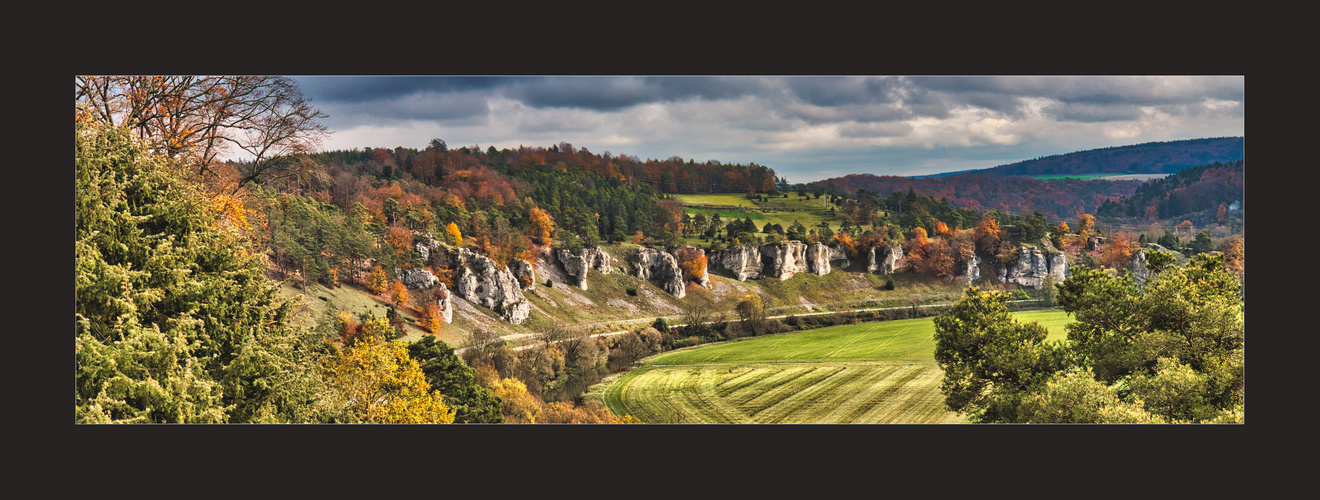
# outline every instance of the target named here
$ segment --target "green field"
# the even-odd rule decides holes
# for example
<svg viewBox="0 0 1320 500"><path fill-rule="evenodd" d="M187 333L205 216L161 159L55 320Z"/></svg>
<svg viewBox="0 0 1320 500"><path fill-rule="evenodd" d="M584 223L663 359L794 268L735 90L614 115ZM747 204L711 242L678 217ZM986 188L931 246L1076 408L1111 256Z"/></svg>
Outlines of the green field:
<svg viewBox="0 0 1320 500"><path fill-rule="evenodd" d="M899 423L922 424L963 422L963 417L944 409L939 387L943 374L934 360L934 329L931 317L839 326L754 338L670 352L648 359L644 365L596 389L602 401L616 415L630 414L648 423ZM1019 321L1038 321L1050 330L1050 339L1064 338L1063 326L1071 319L1058 309L1015 313Z"/></svg>
<svg viewBox="0 0 1320 500"><path fill-rule="evenodd" d="M675 199L684 205L684 211L692 217L703 213L708 219L717 212L724 221L736 219L741 220L749 218L756 224L758 229L757 236L766 236L758 230L768 223L778 224L786 230L796 221L809 228L817 226L823 221L828 221L832 229L837 231L843 220L841 215L832 215L824 198L801 198L792 193L786 198L772 198L762 202L756 202L741 194L708 194L706 195L672 195ZM699 238L689 239L689 243L694 244Z"/></svg>

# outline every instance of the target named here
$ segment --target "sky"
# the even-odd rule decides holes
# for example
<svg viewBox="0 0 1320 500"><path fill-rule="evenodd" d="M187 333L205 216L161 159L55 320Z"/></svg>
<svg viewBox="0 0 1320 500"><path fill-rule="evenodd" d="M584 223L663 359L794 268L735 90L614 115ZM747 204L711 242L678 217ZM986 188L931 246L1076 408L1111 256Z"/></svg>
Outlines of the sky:
<svg viewBox="0 0 1320 500"><path fill-rule="evenodd" d="M1039 157L1105 147L1209 137L1245 136L1244 76L846 76L292 76L312 105L329 116L321 121L333 132L319 147L329 151L369 147L425 149L432 139L441 139L450 147L548 147L563 141L592 152L635 156L643 160L669 158L767 166L793 184L858 173L911 176L991 167Z"/></svg>

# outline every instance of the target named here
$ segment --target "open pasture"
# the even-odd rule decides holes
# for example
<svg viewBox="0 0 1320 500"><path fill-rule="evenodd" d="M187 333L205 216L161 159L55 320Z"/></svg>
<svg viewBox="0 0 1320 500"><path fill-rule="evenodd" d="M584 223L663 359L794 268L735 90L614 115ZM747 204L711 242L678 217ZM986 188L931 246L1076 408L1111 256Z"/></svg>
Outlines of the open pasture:
<svg viewBox="0 0 1320 500"><path fill-rule="evenodd" d="M796 221L809 228L817 226L823 221L828 221L832 229L838 230L843 219L838 215L832 215L822 199L801 200L791 193L789 198L776 198L766 202L755 202L740 194L708 194L706 195L674 195L674 198L684 205L684 211L694 217L698 214L702 214L709 218L717 212L724 221L751 219L758 227L757 235L765 235L759 231L767 223L778 224L786 230Z"/></svg>
<svg viewBox="0 0 1320 500"><path fill-rule="evenodd" d="M603 388L601 398L614 414L629 414L649 423L756 423L867 424L890 423L926 424L963 422L963 417L945 410L939 388L943 374L933 359L934 329L931 317L831 327L755 338L669 352L649 359L644 366L623 375ZM1061 310L1014 313L1022 321L1036 320L1051 330L1050 339L1064 335L1062 326L1070 320Z"/></svg>

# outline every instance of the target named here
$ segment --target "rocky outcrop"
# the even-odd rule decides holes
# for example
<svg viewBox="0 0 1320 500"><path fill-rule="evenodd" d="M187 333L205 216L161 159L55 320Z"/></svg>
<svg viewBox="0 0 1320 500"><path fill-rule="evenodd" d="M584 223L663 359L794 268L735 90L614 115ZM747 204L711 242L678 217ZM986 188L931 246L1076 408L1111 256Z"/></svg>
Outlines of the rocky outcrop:
<svg viewBox="0 0 1320 500"><path fill-rule="evenodd" d="M1048 266L1052 281L1056 284L1060 284L1069 277L1067 259L1065 253L1051 253L1049 256L1049 262Z"/></svg>
<svg viewBox="0 0 1320 500"><path fill-rule="evenodd" d="M749 278L761 278L762 272L761 253L757 247L735 246L724 250L712 253L708 260L708 266L712 266L730 271L738 281L744 281Z"/></svg>
<svg viewBox="0 0 1320 500"><path fill-rule="evenodd" d="M430 270L413 268L397 271L398 278L407 288L412 289L428 288L440 282L439 280Z"/></svg>
<svg viewBox="0 0 1320 500"><path fill-rule="evenodd" d="M432 245L425 244L427 243L417 242L415 246L416 251L420 254L422 263L428 262L430 253L430 248Z"/></svg>
<svg viewBox="0 0 1320 500"><path fill-rule="evenodd" d="M519 259L511 263L509 267L510 271L518 281L521 288L525 290L531 287L536 282L536 276L534 268L530 261Z"/></svg>
<svg viewBox="0 0 1320 500"><path fill-rule="evenodd" d="M507 268L498 268L495 262L487 257L475 254L465 248L458 248L456 258L455 293L467 300L484 306L494 311L511 324L521 324L530 314L530 304L522 293L520 284L514 273Z"/></svg>
<svg viewBox="0 0 1320 500"><path fill-rule="evenodd" d="M901 260L905 257L901 246L895 245L894 246L878 247L872 247L868 252L868 259L867 272L880 272L884 274L893 274L901 264Z"/></svg>
<svg viewBox="0 0 1320 500"><path fill-rule="evenodd" d="M593 248L583 248L578 254L565 249L559 249L555 251L555 255L567 275L574 280L574 284L583 290L588 290L587 277L589 270L594 269L603 274L608 274L614 266L613 257L598 246Z"/></svg>
<svg viewBox="0 0 1320 500"><path fill-rule="evenodd" d="M1139 248L1133 254L1131 263L1129 267L1131 271L1130 275L1133 282L1139 287L1143 287L1145 282L1152 274L1148 267L1147 248Z"/></svg>
<svg viewBox="0 0 1320 500"><path fill-rule="evenodd" d="M710 265L730 271L739 282L751 278L772 277L786 280L798 273L807 272L819 275L830 274L834 262L841 261L840 267L847 267L849 263L848 258L842 249L828 246L821 243L805 244L799 241L793 240L754 247L736 246L711 254L709 261Z"/></svg>
<svg viewBox="0 0 1320 500"><path fill-rule="evenodd" d="M840 269L847 268L851 263L845 250L841 247L831 247L832 254L829 259L832 266L840 268Z"/></svg>
<svg viewBox="0 0 1320 500"><path fill-rule="evenodd" d="M662 289L678 298L685 297L685 284L682 272L674 256L662 250L650 248L641 248L633 257L633 275L641 279L653 281Z"/></svg>
<svg viewBox="0 0 1320 500"><path fill-rule="evenodd" d="M1047 253L1038 248L1019 247L1017 263L1000 270L999 277L1004 283L1012 283L1035 288L1042 288L1047 275L1056 283L1060 283L1068 276L1066 257L1061 253Z"/></svg>
<svg viewBox="0 0 1320 500"><path fill-rule="evenodd" d="M831 261L834 255L833 249L821 243L818 242L805 245L805 262L806 271L819 275L824 275L831 272Z"/></svg>
<svg viewBox="0 0 1320 500"><path fill-rule="evenodd" d="M956 280L970 284L980 278L980 271L979 267L982 261L979 256L973 255L971 260L965 262L963 271L959 276L948 279L952 281Z"/></svg>
<svg viewBox="0 0 1320 500"><path fill-rule="evenodd" d="M442 318L446 324L452 323L453 317L453 295L443 283L440 283L436 291L437 303Z"/></svg>
<svg viewBox="0 0 1320 500"><path fill-rule="evenodd" d="M799 241L794 240L780 243L769 244L759 247L761 255L763 276L773 277L785 280L789 279L797 273L806 271L806 245Z"/></svg>

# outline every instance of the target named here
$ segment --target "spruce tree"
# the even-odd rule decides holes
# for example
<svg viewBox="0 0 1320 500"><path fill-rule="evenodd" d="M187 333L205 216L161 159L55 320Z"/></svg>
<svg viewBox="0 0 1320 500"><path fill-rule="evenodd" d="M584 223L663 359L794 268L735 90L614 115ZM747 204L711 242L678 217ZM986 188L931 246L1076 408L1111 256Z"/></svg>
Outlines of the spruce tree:
<svg viewBox="0 0 1320 500"><path fill-rule="evenodd" d="M75 234L75 420L81 422L272 422L333 420L334 409L320 407L311 394L321 391L317 344L285 324L291 308L277 300L277 291L241 237L217 226L217 216L208 209L208 199L194 187L176 178L167 162L144 152L127 131L101 124L80 123L75 126L76 151Z"/></svg>

